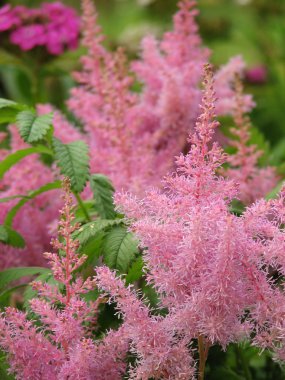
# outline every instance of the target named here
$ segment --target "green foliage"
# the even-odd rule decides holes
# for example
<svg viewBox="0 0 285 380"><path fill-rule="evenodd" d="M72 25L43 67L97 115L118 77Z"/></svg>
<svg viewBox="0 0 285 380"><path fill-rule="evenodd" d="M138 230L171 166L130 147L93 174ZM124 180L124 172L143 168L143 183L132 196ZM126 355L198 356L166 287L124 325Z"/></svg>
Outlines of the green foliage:
<svg viewBox="0 0 285 380"><path fill-rule="evenodd" d="M3 123L11 122L15 121L15 119L17 115L24 107L13 101L6 99L0 98L0 111L1 109L0 116L0 124Z"/></svg>
<svg viewBox="0 0 285 380"><path fill-rule="evenodd" d="M61 188L61 183L60 181L57 181L46 184L34 191L31 191L28 195L24 197L13 207L11 209L7 214L4 222L5 226L11 226L13 222L13 220L19 210L29 201L33 199L39 195L43 193L54 189L58 189Z"/></svg>
<svg viewBox="0 0 285 380"><path fill-rule="evenodd" d="M47 154L51 155L52 151L44 146L40 145L33 147L20 150L19 150L11 154L4 159L0 164L0 179L2 179L4 175L10 168L29 155L39 153Z"/></svg>
<svg viewBox="0 0 285 380"><path fill-rule="evenodd" d="M17 126L19 130L21 136L25 142L30 143L34 143L42 140L50 129L51 128L53 115L51 113L40 116L37 116L35 112L30 110L26 110L19 113L16 118Z"/></svg>
<svg viewBox="0 0 285 380"><path fill-rule="evenodd" d="M108 228L118 224L122 223L122 220L118 219L110 220L99 219L91 222L84 225L77 231L75 231L74 236L75 239L79 240L81 247L85 245L93 238L99 233L107 229Z"/></svg>
<svg viewBox="0 0 285 380"><path fill-rule="evenodd" d="M135 258L138 254L138 242L132 233L128 232L125 226L116 226L108 233L104 241L103 246L103 255L105 263L111 268L119 269L122 273L127 273L128 270L131 263Z"/></svg>
<svg viewBox="0 0 285 380"><path fill-rule="evenodd" d="M80 193L84 188L88 179L89 175L89 161L88 148L86 144L82 141L76 141L68 144L64 144L57 139L55 137L53 140L53 146L55 153L55 158L57 163L60 168L63 175L69 177L71 182L71 186L74 191Z"/></svg>
<svg viewBox="0 0 285 380"><path fill-rule="evenodd" d="M2 302L5 298L7 294L10 290L9 285L15 281L28 276L33 276L39 274L47 273L51 271L50 270L46 268L36 267L21 267L17 268L10 268L0 272L0 302ZM24 284L20 286L24 286L27 284Z"/></svg>
<svg viewBox="0 0 285 380"><path fill-rule="evenodd" d="M25 241L23 237L16 231L9 227L4 225L0 225L0 241L5 244L11 245L11 246L19 248L24 248L25 246Z"/></svg>
<svg viewBox="0 0 285 380"><path fill-rule="evenodd" d="M126 284L134 283L134 282L139 280L142 277L143 273L143 268L144 264L142 256L139 256L131 265L127 274L126 279Z"/></svg>
<svg viewBox="0 0 285 380"><path fill-rule="evenodd" d="M101 218L106 219L113 219L116 214L114 206L113 199L114 189L112 184L109 179L105 176L101 174L93 174L90 179L90 183L93 194L95 204L94 206L96 211Z"/></svg>

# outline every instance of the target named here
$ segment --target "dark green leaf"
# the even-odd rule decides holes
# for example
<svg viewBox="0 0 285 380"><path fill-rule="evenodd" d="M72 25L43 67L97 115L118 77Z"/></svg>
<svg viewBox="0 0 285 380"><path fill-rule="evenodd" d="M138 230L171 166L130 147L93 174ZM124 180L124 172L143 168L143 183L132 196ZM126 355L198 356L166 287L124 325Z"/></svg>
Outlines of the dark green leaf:
<svg viewBox="0 0 285 380"><path fill-rule="evenodd" d="M126 227L122 226L115 226L107 235L104 241L103 248L103 254L105 263L111 268L119 269L123 273L127 273L129 267L131 263L135 258L138 253L138 242L135 238L133 234L127 231Z"/></svg>
<svg viewBox="0 0 285 380"><path fill-rule="evenodd" d="M55 153L55 156L57 163L61 170L61 173L69 178L71 182L71 186L74 191L80 193L84 188L88 178L89 174L89 161L88 148L86 144L82 141L76 141L68 144L64 144L57 139L53 138L53 145Z"/></svg>
<svg viewBox="0 0 285 380"><path fill-rule="evenodd" d="M81 246L85 245L86 243L100 232L105 230L109 227L122 223L122 220L117 219L113 220L107 220L102 219L94 221L93 221L82 226L79 230L74 233L74 238L79 240Z"/></svg>
<svg viewBox="0 0 285 380"><path fill-rule="evenodd" d="M91 176L90 183L95 203L95 208L98 214L102 218L107 219L111 219L115 218L116 214L113 199L114 189L111 182L106 176L100 174L96 174Z"/></svg>
<svg viewBox="0 0 285 380"><path fill-rule="evenodd" d="M140 256L134 261L130 267L130 268L126 277L126 284L129 284L134 282L138 280L142 277L143 273L143 269L144 263L142 257Z"/></svg>
<svg viewBox="0 0 285 380"><path fill-rule="evenodd" d="M2 225L0 225L0 240L4 243L11 246L19 248L24 248L25 246L25 241L23 237L16 231L12 229L9 227Z"/></svg>

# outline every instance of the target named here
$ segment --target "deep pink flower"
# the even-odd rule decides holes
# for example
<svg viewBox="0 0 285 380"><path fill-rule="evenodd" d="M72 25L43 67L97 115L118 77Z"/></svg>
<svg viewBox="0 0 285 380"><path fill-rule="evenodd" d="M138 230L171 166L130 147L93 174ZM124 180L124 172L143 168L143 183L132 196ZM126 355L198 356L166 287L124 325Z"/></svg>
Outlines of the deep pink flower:
<svg viewBox="0 0 285 380"><path fill-rule="evenodd" d="M33 25L22 26L18 28L11 33L10 38L11 42L17 45L23 50L30 50L37 46L41 46L45 45L46 41L46 33L45 28L43 25L39 24L31 24Z"/></svg>
<svg viewBox="0 0 285 380"><path fill-rule="evenodd" d="M262 84L266 82L267 78L267 70L265 66L261 65L257 66L255 66L246 70L245 74L246 76L246 80L251 83L258 84Z"/></svg>
<svg viewBox="0 0 285 380"><path fill-rule="evenodd" d="M6 5L0 8L0 32L6 31L19 24L20 23L20 19L19 18L11 7L10 5Z"/></svg>

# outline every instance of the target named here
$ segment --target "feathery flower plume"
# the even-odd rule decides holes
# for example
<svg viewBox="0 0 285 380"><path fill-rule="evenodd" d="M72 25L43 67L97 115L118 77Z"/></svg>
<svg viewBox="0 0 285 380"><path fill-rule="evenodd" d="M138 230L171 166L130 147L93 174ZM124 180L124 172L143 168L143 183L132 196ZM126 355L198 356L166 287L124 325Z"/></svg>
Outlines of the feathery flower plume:
<svg viewBox="0 0 285 380"><path fill-rule="evenodd" d="M208 49L203 48L195 19L197 12L195 8L196 2L188 0L178 1L178 11L173 19L174 26L172 31L165 33L160 42L148 35L143 41L141 58L130 65L143 87L141 95L132 91L134 76L130 74L123 51L119 49L114 53L107 51L102 44L103 38L100 28L97 24L97 14L91 0L83 0L83 44L88 48L88 55L82 58L83 70L74 74L79 87L73 89L67 105L84 126L92 152L96 152L91 158L91 169L109 175L117 189L128 189L141 195L144 188L159 184L164 175L173 168L173 157L183 151L187 142L187 136L193 132L196 118L198 114L201 91L199 87L202 73L202 67L209 55ZM220 87L229 87L231 69ZM222 113L230 112L232 105L222 107ZM224 89L225 97L229 97L229 90Z"/></svg>
<svg viewBox="0 0 285 380"><path fill-rule="evenodd" d="M235 139L230 140L229 144L237 150L233 155L229 155L227 161L230 165L230 167L223 171L224 175L232 179L238 183L240 187L240 192L239 199L247 205L264 196L277 185L278 177L273 167L258 168L258 159L262 156L263 152L257 149L257 146L249 144L251 123L249 118L245 113L247 108L243 94L243 87L240 78L236 74L235 87L235 98L236 98L234 111L233 115L234 119L235 127L231 128L231 132Z"/></svg>
<svg viewBox="0 0 285 380"><path fill-rule="evenodd" d="M285 247L284 230L284 190L278 201L260 201L252 206L240 217L230 213L229 204L237 195L237 187L234 182L217 174L217 170L225 161L227 157L216 143L210 142L218 123L213 120L215 99L211 71L207 65L205 72L204 91L201 108L202 112L196 124L195 134L191 139L191 147L188 154L177 159L178 168L175 174L166 178L164 193L156 190L148 192L145 198L139 201L127 194L117 195L117 202L132 222L132 229L137 233L143 247L147 247L144 256L147 281L154 286L160 297L161 306L168 308L167 325L168 329L189 342L197 338L200 356L198 376L202 380L209 347L213 344L219 344L224 348L231 342L237 342L249 337L251 332L255 336L253 344L274 349L280 357L284 357L284 338L282 316L285 298L282 288L274 284L269 274L269 268L284 272L284 259L282 253Z"/></svg>
<svg viewBox="0 0 285 380"><path fill-rule="evenodd" d="M44 256L49 260L54 278L59 286L34 281L33 287L39 295L30 301L31 310L35 315L33 320L25 313L9 307L0 319L1 332L0 337L0 346L7 352L11 370L15 374L17 379L29 380L44 379L70 379L74 380L99 379L120 379L125 370L124 358L127 350L127 345L122 331L108 333L101 341L95 341L90 338L90 334L96 327L96 317L101 300L86 302L82 296L94 288L95 282L90 277L85 280L74 273L83 264L86 258L77 254L78 241L72 239L72 234L79 226L73 223L72 202L69 181L65 180L63 184L64 188L64 205L61 211L62 218L59 223L58 232L59 238L53 240L52 245L59 253L45 253Z"/></svg>

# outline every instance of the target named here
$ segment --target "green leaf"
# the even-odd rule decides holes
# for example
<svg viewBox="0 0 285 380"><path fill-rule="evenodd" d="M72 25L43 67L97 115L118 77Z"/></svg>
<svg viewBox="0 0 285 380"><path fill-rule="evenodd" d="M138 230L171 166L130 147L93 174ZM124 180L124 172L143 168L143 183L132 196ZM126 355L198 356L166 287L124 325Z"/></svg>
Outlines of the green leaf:
<svg viewBox="0 0 285 380"><path fill-rule="evenodd" d="M10 202L8 201L12 200L17 199L29 198L28 196L24 195L13 195L15 196L3 197L5 198L0 198L0 203Z"/></svg>
<svg viewBox="0 0 285 380"><path fill-rule="evenodd" d="M84 188L86 183L89 176L89 159L88 148L86 144L82 141L75 141L68 144L64 144L57 139L55 137L53 140L53 145L55 153L55 158L57 163L60 168L63 175L69 177L71 182L71 186L74 191L80 193Z"/></svg>
<svg viewBox="0 0 285 380"><path fill-rule="evenodd" d="M6 228L4 227L6 226L0 225L0 241L5 242L3 243L7 243L8 239L8 233Z"/></svg>
<svg viewBox="0 0 285 380"><path fill-rule="evenodd" d="M103 254L105 263L111 268L119 269L122 273L127 273L129 267L131 263L135 258L138 253L138 242L132 233L128 232L125 226L115 226L107 235L104 241L103 246Z"/></svg>
<svg viewBox="0 0 285 380"><path fill-rule="evenodd" d="M24 248L25 246L25 241L23 237L16 231L12 229L9 227L2 225L0 225L0 241L1 241L5 244L10 245L14 247L20 248Z"/></svg>
<svg viewBox="0 0 285 380"><path fill-rule="evenodd" d="M14 122L18 113L26 107L24 106L23 106L13 101L6 99L0 98L0 123L5 123Z"/></svg>
<svg viewBox="0 0 285 380"><path fill-rule="evenodd" d="M19 111L11 107L7 107L3 109L0 109L0 124L5 123L12 123L16 121L16 117Z"/></svg>
<svg viewBox="0 0 285 380"><path fill-rule="evenodd" d="M0 179L2 179L5 173L14 165L20 161L27 156L32 154L39 153L47 154L52 155L52 151L49 149L41 145L38 146L25 149L19 150L6 157L0 164Z"/></svg>
<svg viewBox="0 0 285 380"><path fill-rule="evenodd" d="M15 102L7 99L1 98L0 99L0 109L7 107L18 107L18 104Z"/></svg>
<svg viewBox="0 0 285 380"><path fill-rule="evenodd" d="M29 201L33 199L39 195L43 193L54 189L58 189L61 188L61 181L56 181L44 185L38 189L29 193L28 193L27 197L20 200L7 214L4 222L5 226L9 226L8 227L12 226L13 220L17 213L20 209L22 207Z"/></svg>
<svg viewBox="0 0 285 380"><path fill-rule="evenodd" d="M142 257L143 256L140 256L134 261L130 267L130 268L126 277L126 284L129 284L134 282L138 280L142 277L143 273L143 269L144 263Z"/></svg>
<svg viewBox="0 0 285 380"><path fill-rule="evenodd" d="M107 220L101 219L86 224L81 227L80 228L80 229L74 232L73 237L79 241L81 245L82 246L88 243L90 239L94 237L100 232L105 230L109 227L123 223L121 222L123 221L119 219L111 220Z"/></svg>
<svg viewBox="0 0 285 380"><path fill-rule="evenodd" d="M52 113L44 114L46 115L37 116L35 112L28 110L19 113L16 119L17 125L21 136L25 142L29 143L33 143L38 141L42 139L48 132L52 125L52 121L53 117Z"/></svg>
<svg viewBox="0 0 285 380"><path fill-rule="evenodd" d="M105 176L100 174L93 174L90 179L90 183L95 203L95 209L100 217L106 219L111 219L115 218L116 214L114 206L113 198L114 190L113 186L109 179Z"/></svg>
<svg viewBox="0 0 285 380"><path fill-rule="evenodd" d="M275 188L269 193L265 196L265 199L268 200L277 198L278 195L284 185L284 181L280 181L282 182L279 182Z"/></svg>
<svg viewBox="0 0 285 380"><path fill-rule="evenodd" d="M8 285L13 282L23 277L36 275L37 274L45 273L50 272L50 270L46 268L38 267L20 267L16 268L10 268L0 272L0 292L2 293L6 290Z"/></svg>

